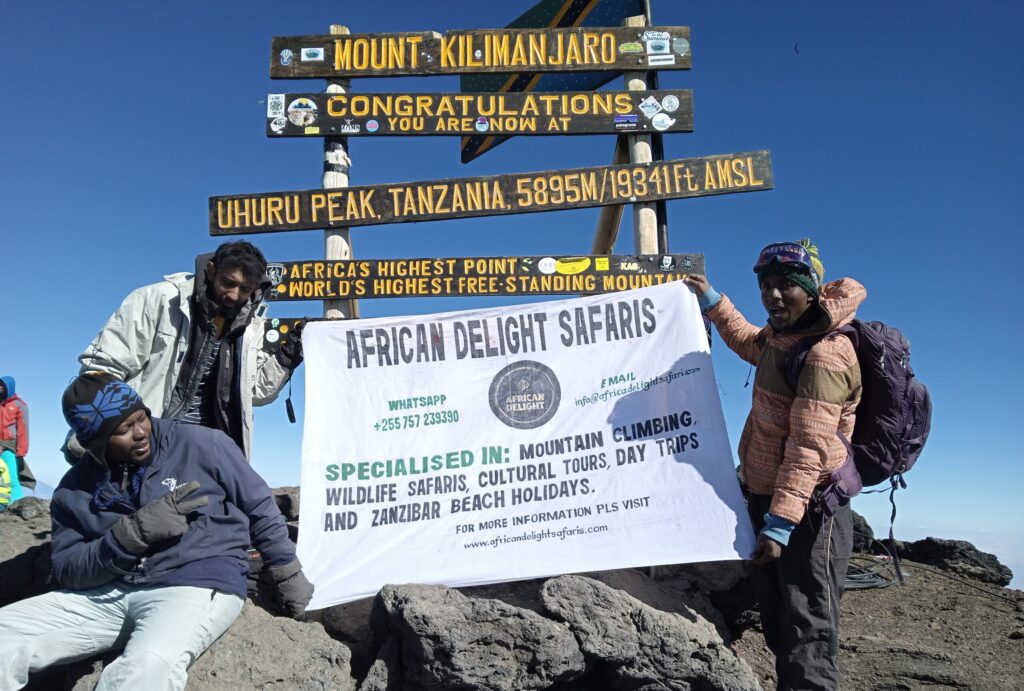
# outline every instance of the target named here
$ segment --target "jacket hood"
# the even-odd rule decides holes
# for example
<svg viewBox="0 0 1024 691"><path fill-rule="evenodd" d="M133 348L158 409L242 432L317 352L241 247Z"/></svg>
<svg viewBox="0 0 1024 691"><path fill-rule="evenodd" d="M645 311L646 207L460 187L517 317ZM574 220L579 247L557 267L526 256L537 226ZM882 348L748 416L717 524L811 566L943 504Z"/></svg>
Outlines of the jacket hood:
<svg viewBox="0 0 1024 691"><path fill-rule="evenodd" d="M867 293L863 285L851 278L842 278L825 284L821 287L820 296L814 307L817 313L810 325L800 330L802 334L813 335L829 333L847 324L853 319L860 304L866 299Z"/></svg>
<svg viewBox="0 0 1024 691"><path fill-rule="evenodd" d="M13 377L4 375L6 376L0 376L0 381L2 381L6 388L7 392L7 398L14 397L16 393L15 380Z"/></svg>

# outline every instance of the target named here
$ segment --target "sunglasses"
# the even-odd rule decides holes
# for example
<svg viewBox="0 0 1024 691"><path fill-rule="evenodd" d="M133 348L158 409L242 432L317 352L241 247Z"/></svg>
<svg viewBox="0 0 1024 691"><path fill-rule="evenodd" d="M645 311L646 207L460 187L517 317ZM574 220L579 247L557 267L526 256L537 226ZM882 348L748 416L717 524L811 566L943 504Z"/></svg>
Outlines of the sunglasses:
<svg viewBox="0 0 1024 691"><path fill-rule="evenodd" d="M817 283L818 278L813 266L809 252L801 245L795 243L784 242L771 244L762 249L754 266L754 272L758 272L772 264L795 265L806 270Z"/></svg>

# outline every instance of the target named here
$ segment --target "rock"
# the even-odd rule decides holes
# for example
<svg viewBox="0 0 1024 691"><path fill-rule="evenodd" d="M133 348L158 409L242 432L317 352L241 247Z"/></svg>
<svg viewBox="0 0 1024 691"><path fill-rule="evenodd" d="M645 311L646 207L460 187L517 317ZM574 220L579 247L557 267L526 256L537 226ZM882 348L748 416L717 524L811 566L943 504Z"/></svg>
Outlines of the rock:
<svg viewBox="0 0 1024 691"><path fill-rule="evenodd" d="M304 690L320 690L355 691L356 684L350 673L350 652L345 645L329 637L321 624L300 622L284 617L276 617L247 601L239 618L229 629L190 669L187 691L210 691L273 688Z"/></svg>
<svg viewBox="0 0 1024 691"><path fill-rule="evenodd" d="M1009 634L1008 638L1012 640L1020 640L1024 639L1024 629L1020 629L1014 631Z"/></svg>
<svg viewBox="0 0 1024 691"><path fill-rule="evenodd" d="M366 598L341 605L332 606L323 610L323 624L327 632L333 637L345 643L352 652L352 667L354 675L359 679L366 674L377 657L381 641L375 641L373 632L370 626L370 615L373 602L373 598Z"/></svg>
<svg viewBox="0 0 1024 691"><path fill-rule="evenodd" d="M399 639L392 634L387 640L378 653L365 678L359 686L359 691L400 691L403 684L401 670L401 651Z"/></svg>
<svg viewBox="0 0 1024 691"><path fill-rule="evenodd" d="M282 487L273 489L272 493L280 511L288 522L299 521L300 495L300 491L298 487Z"/></svg>
<svg viewBox="0 0 1024 691"><path fill-rule="evenodd" d="M49 502L35 497L26 497L11 504L8 509L0 514L0 585L0 606L42 593L52 589L46 582L51 569L50 548L51 524L49 510Z"/></svg>
<svg viewBox="0 0 1024 691"><path fill-rule="evenodd" d="M671 576L684 577L701 590L708 593L712 593L731 589L750 574L752 567L748 561L736 560L714 561L659 567L665 573L659 576L659 580Z"/></svg>
<svg viewBox="0 0 1024 691"><path fill-rule="evenodd" d="M700 689L730 691L761 689L750 667L726 646L712 624L701 617L690 617L655 610L629 595L591 579L578 576L563 576L547 581L543 591L544 604L552 614L567 623L577 639L589 665L595 670L594 679L602 688L659 691Z"/></svg>
<svg viewBox="0 0 1024 691"><path fill-rule="evenodd" d="M655 581L636 568L592 573L587 575L610 587L627 593L641 602L655 609L680 615L692 619L703 617L713 624L724 640L730 638L729 631L721 612L714 606L708 596L699 591L692 592L674 586L672 582Z"/></svg>
<svg viewBox="0 0 1024 691"><path fill-rule="evenodd" d="M872 544L875 536L873 530L865 518L855 511L851 511L853 520L853 544L852 551L856 553L873 553Z"/></svg>
<svg viewBox="0 0 1024 691"><path fill-rule="evenodd" d="M584 672L584 659L576 640L566 627L527 610L516 608L496 600L471 598L447 587L428 585L386 585L375 598L371 621L376 634L393 634L400 640L402 677L405 689L541 689L579 677Z"/></svg>
<svg viewBox="0 0 1024 691"><path fill-rule="evenodd" d="M920 563L930 565L981 581L1007 587L1012 579L1012 570L1001 564L995 555L982 552L969 542L960 540L950 540L928 537L912 543L902 543L899 548L899 557Z"/></svg>

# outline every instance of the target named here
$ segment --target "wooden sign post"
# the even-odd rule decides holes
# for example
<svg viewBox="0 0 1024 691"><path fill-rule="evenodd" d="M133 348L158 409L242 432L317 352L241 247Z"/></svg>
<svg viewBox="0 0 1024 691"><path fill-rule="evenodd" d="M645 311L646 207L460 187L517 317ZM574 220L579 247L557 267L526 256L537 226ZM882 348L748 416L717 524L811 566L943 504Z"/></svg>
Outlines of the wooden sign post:
<svg viewBox="0 0 1024 691"><path fill-rule="evenodd" d="M622 71L641 69L678 70L691 68L690 32L687 26L648 27L643 31L627 28L507 29L456 31L440 34L434 32L273 37L269 72L272 78L318 78L416 76L458 74L523 72Z"/></svg>
<svg viewBox="0 0 1024 691"><path fill-rule="evenodd" d="M359 186L336 190L307 190L211 197L209 205L209 231L213 236L337 227L350 227L408 222L539 212L668 199L673 199L772 189L773 183L770 153L766 150L632 165L617 165L492 176Z"/></svg>
<svg viewBox="0 0 1024 691"><path fill-rule="evenodd" d="M484 133L526 135L613 134L650 131L665 132L690 132L693 128L692 91L687 90L537 93L376 93L370 94L322 93L269 94L267 98L267 133L268 137L365 136L459 136Z"/></svg>
<svg viewBox="0 0 1024 691"><path fill-rule="evenodd" d="M704 258L699 253L654 256L581 256L465 257L355 260L345 261L312 260L269 263L268 274L272 283L267 299L280 301L399 297L551 295L569 295L611 292L649 286L680 279L688 273L704 273Z"/></svg>

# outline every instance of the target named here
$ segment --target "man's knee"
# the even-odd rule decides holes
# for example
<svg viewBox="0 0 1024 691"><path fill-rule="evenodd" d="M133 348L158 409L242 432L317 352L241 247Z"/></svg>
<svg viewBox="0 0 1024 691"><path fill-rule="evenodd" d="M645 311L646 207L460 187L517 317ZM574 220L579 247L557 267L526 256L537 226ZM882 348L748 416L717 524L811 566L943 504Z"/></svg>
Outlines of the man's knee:
<svg viewBox="0 0 1024 691"><path fill-rule="evenodd" d="M0 691L7 691L22 688L27 682L30 669L31 653L28 639L24 635L8 633L0 636Z"/></svg>
<svg viewBox="0 0 1024 691"><path fill-rule="evenodd" d="M156 651L136 647L127 651L104 669L96 690L101 691L108 689L139 688L148 691L179 690L184 688L187 678L188 659L169 661Z"/></svg>

